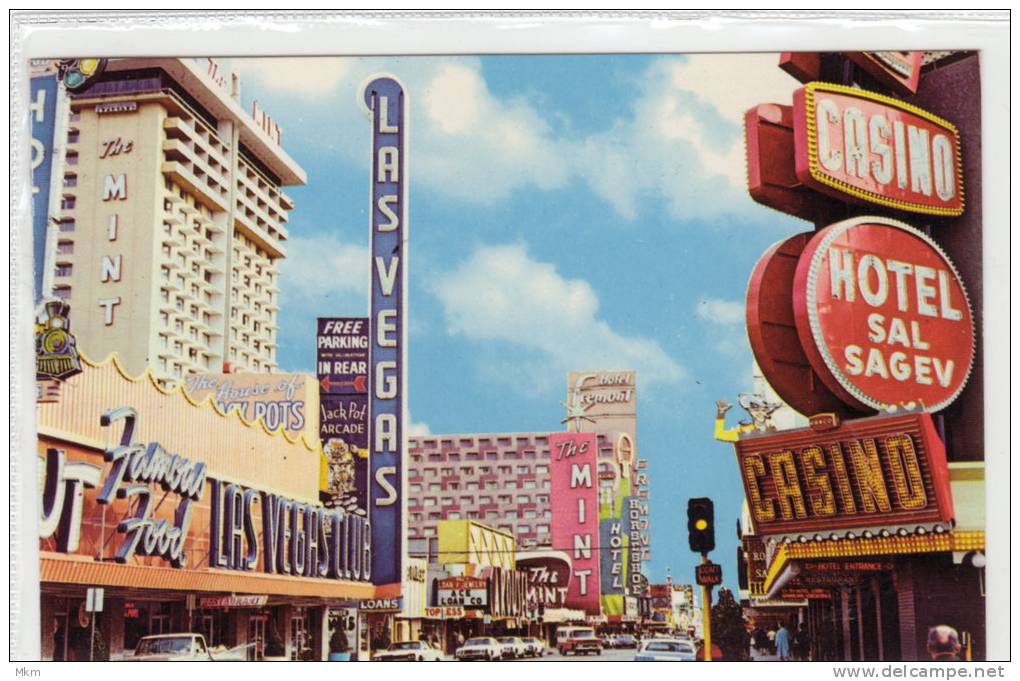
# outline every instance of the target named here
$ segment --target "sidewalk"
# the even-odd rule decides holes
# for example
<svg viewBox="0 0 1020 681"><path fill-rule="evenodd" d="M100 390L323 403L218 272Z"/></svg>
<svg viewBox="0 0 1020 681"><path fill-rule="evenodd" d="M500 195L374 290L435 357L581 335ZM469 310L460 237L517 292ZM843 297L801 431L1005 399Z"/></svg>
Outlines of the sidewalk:
<svg viewBox="0 0 1020 681"><path fill-rule="evenodd" d="M751 650L751 657L752 661L779 661L778 655L771 655L767 653L759 653L756 649L752 647Z"/></svg>

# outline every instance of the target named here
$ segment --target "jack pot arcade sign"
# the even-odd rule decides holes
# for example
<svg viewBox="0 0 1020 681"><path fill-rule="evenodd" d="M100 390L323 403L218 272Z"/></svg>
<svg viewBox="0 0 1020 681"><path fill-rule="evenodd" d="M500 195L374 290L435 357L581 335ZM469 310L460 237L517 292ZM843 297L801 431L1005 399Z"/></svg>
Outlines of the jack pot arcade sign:
<svg viewBox="0 0 1020 681"><path fill-rule="evenodd" d="M834 224L818 232L807 244L799 258L793 284L793 310L798 335L810 363L830 391L856 410L890 411L919 408L933 413L942 410L955 400L967 382L975 354L974 322L961 278L941 248L924 233L904 223L885 218L861 217Z"/></svg>

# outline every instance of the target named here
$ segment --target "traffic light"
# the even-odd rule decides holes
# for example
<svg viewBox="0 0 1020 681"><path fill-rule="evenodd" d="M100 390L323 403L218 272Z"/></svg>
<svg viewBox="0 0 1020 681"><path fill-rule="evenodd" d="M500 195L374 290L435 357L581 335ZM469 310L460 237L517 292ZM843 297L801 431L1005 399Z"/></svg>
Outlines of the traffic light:
<svg viewBox="0 0 1020 681"><path fill-rule="evenodd" d="M694 498L688 500L688 520L689 542L690 549L694 552L703 554L711 551L715 548L714 531L714 506L712 500L708 498Z"/></svg>

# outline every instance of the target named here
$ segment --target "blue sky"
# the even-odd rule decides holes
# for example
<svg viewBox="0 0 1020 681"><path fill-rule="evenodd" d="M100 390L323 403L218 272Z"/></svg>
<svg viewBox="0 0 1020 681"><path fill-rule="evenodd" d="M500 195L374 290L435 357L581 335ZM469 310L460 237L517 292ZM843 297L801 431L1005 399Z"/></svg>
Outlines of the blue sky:
<svg viewBox="0 0 1020 681"><path fill-rule="evenodd" d="M731 447L712 440L714 402L751 388L752 361L743 325L743 298L750 269L770 244L811 226L753 203L745 190L742 113L758 102L790 103L798 83L777 68L778 55L407 57L403 58L234 60L246 107L254 97L282 126L284 147L308 172L308 186L287 189L297 204L290 221L289 257L281 266L281 303L278 359L282 370L313 372L316 316L364 316L367 310L369 125L356 101L360 86L371 73L392 72L406 84L410 103L409 407L415 429L437 433L558 430L569 370L633 369L638 372L638 449L649 463L653 559L646 568L650 581L661 582L670 567L675 581L693 581L695 559L686 545L686 498L707 495L716 501L717 548L712 558L723 565L725 584L735 589L736 522L743 494Z"/></svg>

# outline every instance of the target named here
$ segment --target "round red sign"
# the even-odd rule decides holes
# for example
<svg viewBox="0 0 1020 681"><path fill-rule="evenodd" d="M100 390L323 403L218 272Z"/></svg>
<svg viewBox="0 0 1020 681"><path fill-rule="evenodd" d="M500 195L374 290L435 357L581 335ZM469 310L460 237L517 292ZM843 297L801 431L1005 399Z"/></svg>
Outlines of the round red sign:
<svg viewBox="0 0 1020 681"><path fill-rule="evenodd" d="M942 410L956 399L966 383L973 364L975 348L973 319L964 286L953 264L935 242L914 227L891 219L871 216L850 219L821 229L806 246L798 263L793 290L794 313L798 335L809 361L829 389L854 408L887 411L918 408L932 412Z"/></svg>

